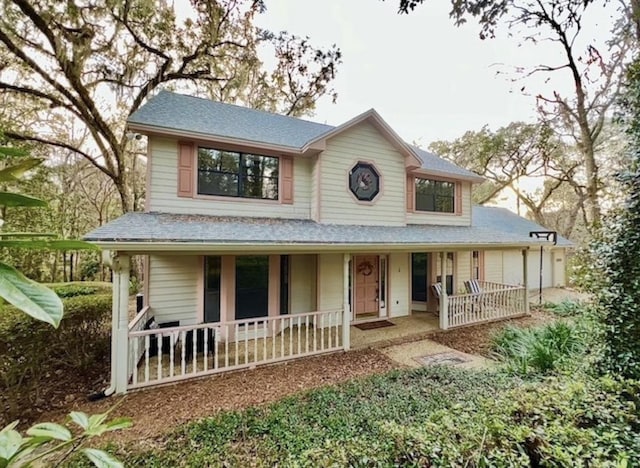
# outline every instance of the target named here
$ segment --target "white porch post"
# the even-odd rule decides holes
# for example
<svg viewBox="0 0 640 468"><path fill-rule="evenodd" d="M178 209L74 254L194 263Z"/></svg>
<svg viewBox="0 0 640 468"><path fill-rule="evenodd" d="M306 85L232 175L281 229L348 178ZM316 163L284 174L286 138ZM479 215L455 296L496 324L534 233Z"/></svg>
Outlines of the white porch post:
<svg viewBox="0 0 640 468"><path fill-rule="evenodd" d="M530 313L529 307L528 292L528 248L522 249L523 265L523 271L524 293L523 292L524 299L524 309L526 314Z"/></svg>
<svg viewBox="0 0 640 468"><path fill-rule="evenodd" d="M128 255L124 255L119 253L112 260L113 279L112 290L112 320L111 381L116 393L125 393L127 389L128 373L128 299L129 281L130 259Z"/></svg>
<svg viewBox="0 0 640 468"><path fill-rule="evenodd" d="M448 298L447 289L446 272L447 252L440 252L440 262L441 270L440 274L441 278L441 290L439 318L439 322L440 328L444 330L448 329Z"/></svg>
<svg viewBox="0 0 640 468"><path fill-rule="evenodd" d="M350 350L350 329L351 313L349 301L349 278L350 270L349 266L350 258L350 253L344 253L343 260L343 322L342 327L343 337L343 346L345 351Z"/></svg>

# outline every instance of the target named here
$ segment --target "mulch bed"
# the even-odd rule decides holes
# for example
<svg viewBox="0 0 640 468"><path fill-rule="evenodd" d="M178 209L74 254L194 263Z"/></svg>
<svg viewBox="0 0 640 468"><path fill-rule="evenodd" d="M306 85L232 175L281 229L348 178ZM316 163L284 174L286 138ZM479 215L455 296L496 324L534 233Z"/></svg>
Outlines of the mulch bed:
<svg viewBox="0 0 640 468"><path fill-rule="evenodd" d="M109 435L118 442L135 441L156 438L182 424L217 414L222 411L242 409L247 407L269 403L302 391L343 382L355 378L384 373L399 366L377 350L367 349L343 353L337 353L301 359L277 365L261 367L255 369L224 374L131 393L124 398L114 397L95 402L75 401L63 410L43 415L41 420L60 421L69 411L77 410L93 413L104 412L120 401L112 416L129 416L135 424L132 428Z"/></svg>

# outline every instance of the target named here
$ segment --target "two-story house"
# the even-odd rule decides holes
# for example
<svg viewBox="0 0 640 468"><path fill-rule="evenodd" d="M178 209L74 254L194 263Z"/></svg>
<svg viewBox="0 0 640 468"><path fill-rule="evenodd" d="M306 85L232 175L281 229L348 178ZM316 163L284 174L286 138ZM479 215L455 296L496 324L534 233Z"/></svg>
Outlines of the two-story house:
<svg viewBox="0 0 640 468"><path fill-rule="evenodd" d="M446 328L527 313L526 285L537 285L540 263L537 254L542 249L544 286L564 285L564 238L555 245L529 235L544 228L502 209L472 206L471 186L482 178L403 141L373 109L337 127L163 91L128 118L128 130L148 136L146 210L122 216L84 237L110 252L114 277L112 389L118 391L324 352L350 349L351 324L430 313L436 327ZM129 324L127 302L130 255L144 255L144 310Z"/></svg>

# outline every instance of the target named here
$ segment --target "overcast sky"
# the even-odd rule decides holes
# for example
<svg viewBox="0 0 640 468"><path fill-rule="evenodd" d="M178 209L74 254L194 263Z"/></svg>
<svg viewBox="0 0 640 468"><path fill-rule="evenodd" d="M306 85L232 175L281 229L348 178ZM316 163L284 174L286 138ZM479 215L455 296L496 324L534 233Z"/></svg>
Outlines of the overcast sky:
<svg viewBox="0 0 640 468"><path fill-rule="evenodd" d="M425 147L433 140L457 138L466 131L479 129L486 124L495 129L516 120L532 120L535 113L535 99L520 92L523 82L514 83L504 75L495 75L499 71L507 71L512 78L511 67L544 63L556 65L561 63L556 48L544 43L520 45L516 39L507 37L507 29L501 29L499 39L480 40L478 36L479 27L474 22L457 29L448 16L450 1L429 0L410 15L396 15L399 0L267 0L267 12L258 18L257 24L273 31L285 30L300 36L309 36L313 45L324 46L336 43L343 51L343 61L334 84L339 95L336 105L325 99L319 102L313 120L337 125L370 108L375 108L390 125L408 142L416 141ZM586 39L606 39L612 16L600 7L593 6ZM547 86L567 90L567 76L558 75ZM531 91L542 86L540 81L526 83Z"/></svg>

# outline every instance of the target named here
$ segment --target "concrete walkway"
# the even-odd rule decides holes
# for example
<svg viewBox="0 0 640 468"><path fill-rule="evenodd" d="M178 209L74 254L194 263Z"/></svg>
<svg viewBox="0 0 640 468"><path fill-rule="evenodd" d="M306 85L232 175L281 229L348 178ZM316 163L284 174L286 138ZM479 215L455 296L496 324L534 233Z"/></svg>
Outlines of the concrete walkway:
<svg viewBox="0 0 640 468"><path fill-rule="evenodd" d="M428 358L427 361L434 361L433 364L440 363L467 368L488 368L495 364L493 361L481 356L464 353L438 343L428 339L401 344L379 349L379 351L398 364L408 367L414 368L421 367L425 365L423 358ZM465 361L460 363L450 363L451 358ZM438 362L442 359L446 360L443 362Z"/></svg>

